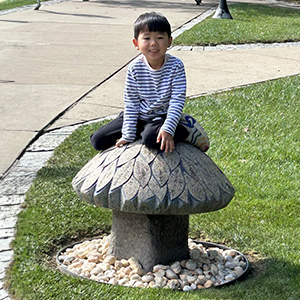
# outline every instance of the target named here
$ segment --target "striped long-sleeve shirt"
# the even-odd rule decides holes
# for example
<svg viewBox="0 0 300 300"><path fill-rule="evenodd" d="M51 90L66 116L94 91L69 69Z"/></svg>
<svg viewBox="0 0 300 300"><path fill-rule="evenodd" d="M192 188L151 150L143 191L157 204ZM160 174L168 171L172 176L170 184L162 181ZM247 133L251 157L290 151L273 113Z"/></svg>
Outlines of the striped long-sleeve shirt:
<svg viewBox="0 0 300 300"><path fill-rule="evenodd" d="M184 66L181 60L166 53L164 65L158 70L152 69L143 55L140 56L133 60L128 67L124 91L124 101L125 105L124 112L124 118L122 130L122 138L129 142L134 141L136 137L137 119L146 120L153 120L155 117L167 115L165 121L161 129L169 133L173 136L180 118L182 110L184 106L186 95L186 78Z"/></svg>

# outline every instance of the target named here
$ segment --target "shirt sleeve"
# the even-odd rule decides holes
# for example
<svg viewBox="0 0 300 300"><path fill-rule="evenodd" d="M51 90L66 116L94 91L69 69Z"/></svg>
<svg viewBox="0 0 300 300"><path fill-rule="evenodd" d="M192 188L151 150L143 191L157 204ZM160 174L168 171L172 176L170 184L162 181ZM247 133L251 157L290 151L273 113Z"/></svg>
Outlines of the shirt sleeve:
<svg viewBox="0 0 300 300"><path fill-rule="evenodd" d="M173 75L171 87L171 97L168 110L166 119L161 129L162 130L174 136L175 131L180 119L183 108L185 103L186 97L186 76L184 66L182 62L180 61Z"/></svg>
<svg viewBox="0 0 300 300"><path fill-rule="evenodd" d="M136 137L136 131L140 108L140 103L137 83L136 79L134 75L134 71L130 68L128 68L125 82L124 91L124 111L122 131L122 137L125 141L129 142L133 142Z"/></svg>

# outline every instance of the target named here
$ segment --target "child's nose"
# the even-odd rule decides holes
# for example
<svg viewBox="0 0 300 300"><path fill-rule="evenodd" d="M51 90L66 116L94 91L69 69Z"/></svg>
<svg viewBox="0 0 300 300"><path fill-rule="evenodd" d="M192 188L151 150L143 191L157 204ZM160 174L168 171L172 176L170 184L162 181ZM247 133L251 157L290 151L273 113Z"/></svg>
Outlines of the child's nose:
<svg viewBox="0 0 300 300"><path fill-rule="evenodd" d="M152 39L151 41L151 45L156 45L157 44L157 40L156 39Z"/></svg>

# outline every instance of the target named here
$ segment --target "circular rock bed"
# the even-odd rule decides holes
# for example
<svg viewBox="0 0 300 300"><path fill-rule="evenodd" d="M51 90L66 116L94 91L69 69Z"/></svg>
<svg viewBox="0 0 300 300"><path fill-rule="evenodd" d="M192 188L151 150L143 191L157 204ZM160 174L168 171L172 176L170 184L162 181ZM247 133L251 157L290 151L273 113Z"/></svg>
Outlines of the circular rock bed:
<svg viewBox="0 0 300 300"><path fill-rule="evenodd" d="M242 253L224 246L211 243L195 241L191 239L188 240L190 259L184 260L176 261L168 265L163 265L159 264L154 266L152 272L146 273L139 262L134 257L127 259L117 260L113 255L107 255L110 235L98 239L88 240L65 248L60 251L57 256L57 262L60 270L65 273L72 275L94 280L101 283L143 288L169 288L175 290L179 290L188 291L207 288L214 286L220 286L234 282L238 279L241 280L248 271L249 264L247 259Z"/></svg>

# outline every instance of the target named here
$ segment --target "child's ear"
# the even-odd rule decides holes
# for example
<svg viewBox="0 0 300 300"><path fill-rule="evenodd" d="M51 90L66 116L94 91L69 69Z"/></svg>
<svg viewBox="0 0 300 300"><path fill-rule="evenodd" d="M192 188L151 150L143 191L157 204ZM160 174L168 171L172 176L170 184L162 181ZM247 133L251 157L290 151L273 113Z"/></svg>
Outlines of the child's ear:
<svg viewBox="0 0 300 300"><path fill-rule="evenodd" d="M170 36L168 42L168 47L170 47L172 43L172 36Z"/></svg>
<svg viewBox="0 0 300 300"><path fill-rule="evenodd" d="M136 49L139 50L139 47L138 42L134 37L133 42L133 43Z"/></svg>

